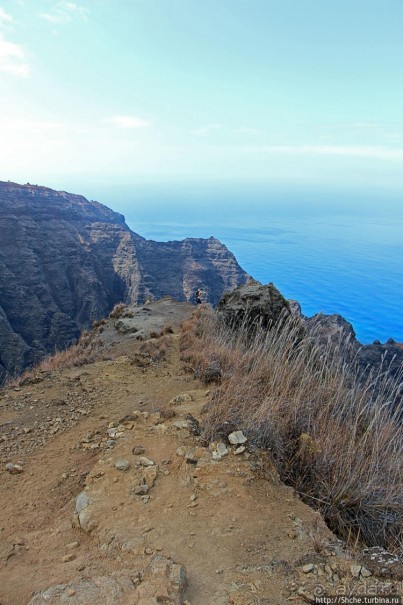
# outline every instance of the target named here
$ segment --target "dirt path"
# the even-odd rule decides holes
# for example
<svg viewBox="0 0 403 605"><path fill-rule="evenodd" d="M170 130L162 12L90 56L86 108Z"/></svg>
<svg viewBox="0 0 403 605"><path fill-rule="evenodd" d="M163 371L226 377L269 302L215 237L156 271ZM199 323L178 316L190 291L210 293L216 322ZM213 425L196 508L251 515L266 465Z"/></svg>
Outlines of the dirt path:
<svg viewBox="0 0 403 605"><path fill-rule="evenodd" d="M164 337L168 347L163 361L141 364L138 355L142 343L134 339L116 344L124 354L114 359L46 375L40 382L4 392L0 404L0 508L0 605L26 605L34 593L59 584L64 586L51 596L37 598L36 603L69 603L73 605L181 603L185 600L192 605L241 605L307 602L318 585L333 594L339 583L351 584L350 561L337 555L337 544L319 516L280 482L262 453L247 450L239 455L229 443L207 447L196 433L203 406L209 401L209 391L185 373L179 359L177 332ZM167 565L166 560L186 567L187 585L172 581L173 569L169 568L170 579L157 585L155 566ZM4 467L8 463L22 462L23 473L11 475ZM78 517L75 513L76 497L84 493L85 506ZM108 578L98 582L96 589L88 583L94 578ZM227 450L222 457L217 453L224 445ZM117 464L129 466L119 471ZM190 312L182 309L181 318Z"/></svg>

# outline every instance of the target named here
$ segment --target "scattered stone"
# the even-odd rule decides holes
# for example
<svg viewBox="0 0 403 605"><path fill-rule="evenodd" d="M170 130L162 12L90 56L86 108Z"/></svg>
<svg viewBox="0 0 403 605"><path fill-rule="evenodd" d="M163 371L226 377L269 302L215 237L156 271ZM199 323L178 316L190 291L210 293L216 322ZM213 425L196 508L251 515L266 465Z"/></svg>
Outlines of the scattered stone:
<svg viewBox="0 0 403 605"><path fill-rule="evenodd" d="M147 484L148 484L149 488L153 487L153 486L158 475L158 468L155 464L154 466L149 466L145 468L142 472L143 481Z"/></svg>
<svg viewBox="0 0 403 605"><path fill-rule="evenodd" d="M351 574L353 577L358 578L360 575L361 569L361 565L351 565L350 568Z"/></svg>
<svg viewBox="0 0 403 605"><path fill-rule="evenodd" d="M71 543L70 543L66 545L66 548L70 550L80 547L78 546L80 545L78 541L76 541Z"/></svg>
<svg viewBox="0 0 403 605"><path fill-rule="evenodd" d="M6 465L6 469L9 473L14 475L19 474L21 474L23 471L23 467L19 464L15 464L9 463L7 464Z"/></svg>
<svg viewBox="0 0 403 605"><path fill-rule="evenodd" d="M219 441L216 445L215 451L213 451L212 456L213 460L218 461L228 454L228 450L225 444Z"/></svg>
<svg viewBox="0 0 403 605"><path fill-rule="evenodd" d="M70 597L75 595L76 593L77 592L73 589L69 589L67 592L67 596Z"/></svg>
<svg viewBox="0 0 403 605"><path fill-rule="evenodd" d="M186 463L195 464L197 464L200 459L206 451L205 448L199 447L194 447L187 450L186 453L185 457Z"/></svg>
<svg viewBox="0 0 403 605"><path fill-rule="evenodd" d="M145 448L141 446L136 446L132 448L132 454L135 455L141 455L145 453Z"/></svg>
<svg viewBox="0 0 403 605"><path fill-rule="evenodd" d="M73 561L76 558L75 554L72 553L65 555L62 559L62 561L65 563Z"/></svg>
<svg viewBox="0 0 403 605"><path fill-rule="evenodd" d="M187 449L185 446L181 446L177 449L176 454L176 455L180 457L184 457L186 453Z"/></svg>
<svg viewBox="0 0 403 605"><path fill-rule="evenodd" d="M360 572L362 577L367 578L372 576L372 573L368 569L363 566L361 568L361 572Z"/></svg>
<svg viewBox="0 0 403 605"><path fill-rule="evenodd" d="M246 442L248 438L244 435L242 431L238 430L233 432L228 435L228 441L233 445L240 445Z"/></svg>
<svg viewBox="0 0 403 605"><path fill-rule="evenodd" d="M148 547L146 548L145 548L144 552L146 553L144 554L151 555L152 555L154 551L153 550L152 548Z"/></svg>
<svg viewBox="0 0 403 605"><path fill-rule="evenodd" d="M189 428L189 424L188 420L182 419L180 419L173 422L172 425L173 426L179 429L187 429Z"/></svg>
<svg viewBox="0 0 403 605"><path fill-rule="evenodd" d="M91 503L91 501L86 492L81 492L76 499L76 511L78 518L79 524L81 528L84 532L89 533L97 527L97 523L93 517Z"/></svg>
<svg viewBox="0 0 403 605"><path fill-rule="evenodd" d="M130 464L128 460L124 459L118 459L115 463L115 468L118 470L122 471L126 471L130 468Z"/></svg>
<svg viewBox="0 0 403 605"><path fill-rule="evenodd" d="M145 495L149 491L149 487L145 482L144 484L138 485L133 488L133 493L136 495Z"/></svg>
<svg viewBox="0 0 403 605"><path fill-rule="evenodd" d="M145 457L140 457L138 463L142 466L154 466L154 462L151 460Z"/></svg>
<svg viewBox="0 0 403 605"><path fill-rule="evenodd" d="M303 565L302 568L303 573L307 574L313 571L315 568L314 564L310 563L309 564Z"/></svg>
<svg viewBox="0 0 403 605"><path fill-rule="evenodd" d="M246 447L242 445L237 448L236 448L234 453L236 454L234 455L239 455L243 453L246 449Z"/></svg>

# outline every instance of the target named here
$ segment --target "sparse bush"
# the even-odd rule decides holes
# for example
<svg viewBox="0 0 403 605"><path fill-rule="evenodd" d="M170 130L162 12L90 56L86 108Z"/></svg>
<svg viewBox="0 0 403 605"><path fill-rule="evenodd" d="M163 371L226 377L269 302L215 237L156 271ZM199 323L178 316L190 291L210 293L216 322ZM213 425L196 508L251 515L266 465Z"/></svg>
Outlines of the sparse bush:
<svg viewBox="0 0 403 605"><path fill-rule="evenodd" d="M117 319L121 318L123 314L126 309L126 305L122 303L117 303L119 304L115 304L114 308L112 310L109 315L109 318L113 319Z"/></svg>
<svg viewBox="0 0 403 605"><path fill-rule="evenodd" d="M99 328L107 323L106 319L101 319L99 320L94 320L93 325L93 329L95 330L99 329Z"/></svg>
<svg viewBox="0 0 403 605"><path fill-rule="evenodd" d="M213 395L213 401L205 421L205 437L212 440L227 427L242 428L248 435L250 441L268 450L282 480L294 487L305 501L319 509L331 528L345 539L353 537L367 544L396 548L402 539L403 506L402 489L402 447L403 443L402 406L398 399L401 380L392 381L386 369L365 378L354 368L343 361L342 343L324 348L314 336L301 338L300 325L294 318L286 318L270 329L250 332L245 323L233 331L224 324L219 315L205 309L195 314L190 324L185 323L181 346L183 359L204 382L212 366L220 370L220 382Z"/></svg>
<svg viewBox="0 0 403 605"><path fill-rule="evenodd" d="M165 339L161 339L157 342L151 340L147 341L141 346L140 351L141 355L147 355L153 362L157 362L162 361L165 357L168 349L168 345Z"/></svg>

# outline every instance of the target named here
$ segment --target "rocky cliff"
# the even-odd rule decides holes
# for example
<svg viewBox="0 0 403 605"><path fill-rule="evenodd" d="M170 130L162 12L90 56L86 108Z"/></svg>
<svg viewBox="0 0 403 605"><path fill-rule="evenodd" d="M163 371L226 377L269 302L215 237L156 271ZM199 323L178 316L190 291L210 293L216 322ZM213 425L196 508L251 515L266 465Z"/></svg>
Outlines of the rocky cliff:
<svg viewBox="0 0 403 605"><path fill-rule="evenodd" d="M96 202L87 200L81 196L37 186L0 182L0 381L8 374L17 373L34 363L45 354L64 347L76 339L82 329L88 327L94 320L106 315L117 302L140 303L147 298L159 298L168 294L179 300L194 300L195 289L200 286L205 288L207 301L215 304L223 292L245 282L248 277L225 246L215 239L187 239L183 241L162 243L146 240L129 229L123 216Z"/></svg>

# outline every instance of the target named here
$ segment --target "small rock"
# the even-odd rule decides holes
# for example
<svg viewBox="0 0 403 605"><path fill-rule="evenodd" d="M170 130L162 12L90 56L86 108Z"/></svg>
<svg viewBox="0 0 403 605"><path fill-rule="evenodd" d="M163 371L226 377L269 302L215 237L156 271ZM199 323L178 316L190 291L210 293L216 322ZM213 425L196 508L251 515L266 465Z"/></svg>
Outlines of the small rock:
<svg viewBox="0 0 403 605"><path fill-rule="evenodd" d="M75 595L76 593L77 592L73 589L69 589L67 592L67 596L69 596L70 597Z"/></svg>
<svg viewBox="0 0 403 605"><path fill-rule="evenodd" d="M66 545L66 548L70 550L73 549L74 549L79 547L79 542L77 541L70 543Z"/></svg>
<svg viewBox="0 0 403 605"><path fill-rule="evenodd" d="M228 437L229 442L233 445L239 445L244 443L247 441L247 437L243 434L243 432L239 430L240 431L235 431L229 434Z"/></svg>
<svg viewBox="0 0 403 605"><path fill-rule="evenodd" d="M180 457L184 457L186 453L187 449L185 446L181 446L177 449L176 454L176 455Z"/></svg>
<svg viewBox="0 0 403 605"><path fill-rule="evenodd" d="M151 555L152 555L154 551L153 550L152 548L148 547L146 548L145 548L144 552L146 553L144 554Z"/></svg>
<svg viewBox="0 0 403 605"><path fill-rule="evenodd" d="M315 567L314 564L310 563L303 566L302 565L302 569L303 573L309 573L313 571Z"/></svg>
<svg viewBox="0 0 403 605"><path fill-rule="evenodd" d="M188 420L182 419L180 419L173 422L172 425L179 429L187 429L189 428L189 424Z"/></svg>
<svg viewBox="0 0 403 605"><path fill-rule="evenodd" d="M155 464L154 466L149 466L145 468L142 472L143 481L151 488L153 486L158 475L158 468Z"/></svg>
<svg viewBox="0 0 403 605"><path fill-rule="evenodd" d="M154 466L154 462L151 460L145 457L140 457L138 462L139 462L140 465L145 466Z"/></svg>
<svg viewBox="0 0 403 605"><path fill-rule="evenodd" d="M118 459L115 464L115 468L118 470L122 471L126 471L130 468L130 464L128 460L124 459Z"/></svg>
<svg viewBox="0 0 403 605"><path fill-rule="evenodd" d="M77 557L72 553L65 555L62 559L62 560L64 563L73 561Z"/></svg>
<svg viewBox="0 0 403 605"><path fill-rule="evenodd" d="M236 448L234 453L236 454L234 455L238 455L243 453L246 449L246 447L242 445Z"/></svg>
<svg viewBox="0 0 403 605"><path fill-rule="evenodd" d="M23 468L21 465L17 464L8 463L7 465L6 463L6 470L11 474L19 474L23 472Z"/></svg>
<svg viewBox="0 0 403 605"><path fill-rule="evenodd" d="M136 446L132 448L132 454L136 455L140 455L144 454L145 450L145 448L141 446Z"/></svg>
<svg viewBox="0 0 403 605"><path fill-rule="evenodd" d="M351 564L350 569L352 576L358 578L360 575L361 570L361 566L359 565L352 565Z"/></svg>
<svg viewBox="0 0 403 605"><path fill-rule="evenodd" d="M226 455L228 454L228 450L225 444L221 442L216 443L216 448L214 452L213 450L212 456L213 460L219 461L220 460Z"/></svg>
<svg viewBox="0 0 403 605"><path fill-rule="evenodd" d="M141 484L143 485L138 485L133 488L133 493L136 495L146 495L149 490L149 486L146 484Z"/></svg>
<svg viewBox="0 0 403 605"><path fill-rule="evenodd" d="M363 566L361 568L361 572L360 572L362 577L367 578L372 576L372 573L368 569Z"/></svg>

